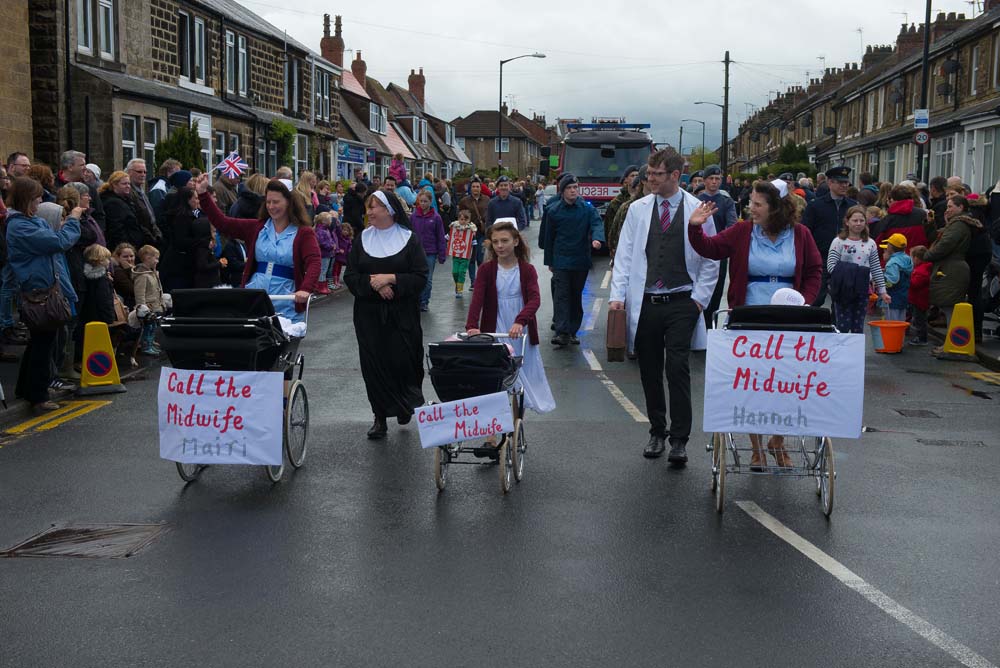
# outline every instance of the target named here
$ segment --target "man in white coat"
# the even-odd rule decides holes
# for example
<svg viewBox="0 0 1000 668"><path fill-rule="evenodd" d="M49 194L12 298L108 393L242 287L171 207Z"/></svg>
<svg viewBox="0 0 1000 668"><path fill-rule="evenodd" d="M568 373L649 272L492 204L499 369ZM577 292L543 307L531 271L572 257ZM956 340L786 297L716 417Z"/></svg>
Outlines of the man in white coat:
<svg viewBox="0 0 1000 668"><path fill-rule="evenodd" d="M687 463L686 445L692 425L689 355L692 347L703 348L706 335L702 312L709 303L719 276L719 263L700 256L689 244L687 228L692 219L702 224L706 235L715 235L715 229L709 208L694 196L679 188L684 160L674 149L663 149L650 155L646 172L651 193L630 206L622 228L614 263L609 309L626 309L628 325L628 349L637 355L650 426L650 438L643 455L654 459L663 455L668 438L671 448L667 460L680 467ZM670 427L668 431L663 378L665 370L670 398Z"/></svg>

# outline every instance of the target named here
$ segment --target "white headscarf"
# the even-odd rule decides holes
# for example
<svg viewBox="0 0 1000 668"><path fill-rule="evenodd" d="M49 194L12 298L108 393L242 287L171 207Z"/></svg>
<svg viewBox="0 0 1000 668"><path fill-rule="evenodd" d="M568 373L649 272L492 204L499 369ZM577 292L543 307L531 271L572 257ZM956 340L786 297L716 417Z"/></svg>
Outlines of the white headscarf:
<svg viewBox="0 0 1000 668"><path fill-rule="evenodd" d="M386 208L389 211L390 215L394 217L396 213L395 209L393 208L384 192L380 190L376 190L373 194Z"/></svg>
<svg viewBox="0 0 1000 668"><path fill-rule="evenodd" d="M784 180L778 179L773 180L769 183L774 186L779 192L780 198L784 199L788 194L788 184Z"/></svg>

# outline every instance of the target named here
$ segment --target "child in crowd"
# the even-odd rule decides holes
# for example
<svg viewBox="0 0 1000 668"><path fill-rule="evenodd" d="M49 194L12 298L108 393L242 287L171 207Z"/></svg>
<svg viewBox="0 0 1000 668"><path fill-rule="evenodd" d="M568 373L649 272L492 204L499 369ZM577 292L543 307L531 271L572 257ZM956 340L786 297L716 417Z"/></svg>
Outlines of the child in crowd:
<svg viewBox="0 0 1000 668"><path fill-rule="evenodd" d="M132 269L133 279L133 287L136 303L136 315L144 321L142 331L140 352L145 355L157 357L163 352L155 343L155 322L148 316L161 314L165 311L162 287L157 270L160 254L154 246L144 245L139 250L138 255L139 263Z"/></svg>
<svg viewBox="0 0 1000 668"><path fill-rule="evenodd" d="M83 253L84 263L84 289L81 300L80 322L84 323L95 322L103 322L110 325L117 320L114 304L114 291L109 270L112 254L105 246L98 244L92 244L85 249ZM78 343L82 345L83 327L78 328L80 334Z"/></svg>
<svg viewBox="0 0 1000 668"><path fill-rule="evenodd" d="M194 241L192 245L193 267L192 288L213 288L222 284L221 271L227 267L228 262L225 258L217 256L216 249L218 245L216 232L208 222L196 220L192 227L194 234Z"/></svg>
<svg viewBox="0 0 1000 668"><path fill-rule="evenodd" d="M529 250L513 222L496 222L490 229L488 234L491 244L487 261L478 270L466 324L467 332L474 335L483 332L508 332L512 338L529 337L525 344L523 361L516 387L523 388L526 406L541 414L555 409L555 403L546 376L539 348L539 337L536 313L540 305L540 294L537 273L529 261ZM521 352L520 342L513 344L514 351ZM494 438L487 443L496 443Z"/></svg>
<svg viewBox="0 0 1000 668"><path fill-rule="evenodd" d="M331 187L329 181L323 180L317 184L316 191L318 203L320 207L326 207L332 210L333 208L332 204L333 200L331 194Z"/></svg>
<svg viewBox="0 0 1000 668"><path fill-rule="evenodd" d="M833 240L827 258L827 270L831 275L830 279L831 293L834 298L834 307L837 329L843 333L864 333L864 323L869 291L868 283L874 283L876 292L883 301L888 303L890 298L887 292L877 244L870 238L866 208L854 205L848 210L838 237ZM864 286L851 278L850 271L863 271L868 278ZM863 270L848 270L836 267L840 262L865 268Z"/></svg>
<svg viewBox="0 0 1000 668"><path fill-rule="evenodd" d="M407 179L407 171L403 159L402 153L396 153L393 157L389 169L389 175L393 176L398 184L401 183Z"/></svg>
<svg viewBox="0 0 1000 668"><path fill-rule="evenodd" d="M459 299L463 297L464 284L471 256L474 249L473 244L476 234L476 225L472 222L470 210L461 210L456 221L452 222L449 227L448 248L448 254L452 259L452 273L455 286L455 297Z"/></svg>
<svg viewBox="0 0 1000 668"><path fill-rule="evenodd" d="M888 306L885 310L885 318L889 320L902 321L906 320L908 302L907 297L913 265L911 258L906 254L907 240L903 234L893 233L881 246L885 263L884 279L890 299Z"/></svg>
<svg viewBox="0 0 1000 668"><path fill-rule="evenodd" d="M241 286L247 258L246 248L242 240L234 238L230 238L223 247L222 254L222 259L226 259L226 264L221 271L221 276L222 284L237 288Z"/></svg>
<svg viewBox="0 0 1000 668"><path fill-rule="evenodd" d="M929 301L929 292L931 273L933 264L925 259L928 249L924 246L916 246L911 249L910 254L913 264L908 293L908 301L912 308L912 328L914 336L910 339L909 344L916 346L923 346L927 344L928 319L927 314L930 306Z"/></svg>
<svg viewBox="0 0 1000 668"><path fill-rule="evenodd" d="M331 267L337 248L337 242L331 231L331 223L334 219L330 212L324 212L317 215L314 219L316 238L321 251L321 269L315 293L324 295L330 293L330 288L328 284Z"/></svg>
<svg viewBox="0 0 1000 668"><path fill-rule="evenodd" d="M340 289L342 286L340 279L341 271L346 264L353 244L354 230L353 226L349 222L344 222L335 228L337 245L335 253L332 275L328 284L331 289Z"/></svg>

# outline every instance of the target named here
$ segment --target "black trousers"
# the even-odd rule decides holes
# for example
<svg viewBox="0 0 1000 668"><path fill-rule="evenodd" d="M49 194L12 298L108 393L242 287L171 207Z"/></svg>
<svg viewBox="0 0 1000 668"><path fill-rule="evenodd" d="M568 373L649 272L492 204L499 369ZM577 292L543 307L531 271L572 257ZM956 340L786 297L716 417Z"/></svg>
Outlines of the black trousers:
<svg viewBox="0 0 1000 668"><path fill-rule="evenodd" d="M52 379L51 370L53 347L57 336L55 332L47 332L31 331L31 338L25 349L21 360L15 388L15 396L22 398L32 404L44 402L49 400L48 388Z"/></svg>
<svg viewBox="0 0 1000 668"><path fill-rule="evenodd" d="M690 435L692 423L692 412L689 359L691 339L700 314L697 304L686 293L665 303L655 304L643 301L635 337L635 345L650 426L650 434L667 438L672 442L686 443ZM667 408L663 382L665 372L670 398L670 429L666 424Z"/></svg>
<svg viewBox="0 0 1000 668"><path fill-rule="evenodd" d="M582 296L589 270L554 270L552 278L554 320L557 334L576 335L581 326L583 318Z"/></svg>
<svg viewBox="0 0 1000 668"><path fill-rule="evenodd" d="M992 255L979 255L975 256L967 256L966 261L970 270L970 278L967 292L969 301L973 308L974 332L977 341L982 341L983 329L984 306L982 295L982 285L984 273L991 260Z"/></svg>
<svg viewBox="0 0 1000 668"><path fill-rule="evenodd" d="M719 265L719 277L708 306L704 311L704 315L706 322L706 328L712 329L714 314L719 308L724 290L728 271L728 259L722 259Z"/></svg>
<svg viewBox="0 0 1000 668"><path fill-rule="evenodd" d="M829 274L826 268L825 261L826 254L823 254L824 262L822 274L821 286L816 298L812 305L812 306L821 307L825 305L828 293L828 288Z"/></svg>

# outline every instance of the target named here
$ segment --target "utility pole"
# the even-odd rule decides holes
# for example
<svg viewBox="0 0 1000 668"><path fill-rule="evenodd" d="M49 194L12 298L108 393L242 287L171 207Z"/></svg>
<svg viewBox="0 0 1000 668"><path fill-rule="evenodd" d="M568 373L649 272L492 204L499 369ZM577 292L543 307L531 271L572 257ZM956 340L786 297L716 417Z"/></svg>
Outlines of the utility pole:
<svg viewBox="0 0 1000 668"><path fill-rule="evenodd" d="M678 151L682 157L683 155L683 125L680 126L679 135L679 146Z"/></svg>
<svg viewBox="0 0 1000 668"><path fill-rule="evenodd" d="M722 143L720 161L720 167L722 172L723 184L724 188L727 184L726 180L728 175L728 129L729 107L729 97L730 87L729 83L731 58L728 49L725 53L724 66L725 66L724 89L724 100L722 112Z"/></svg>
<svg viewBox="0 0 1000 668"><path fill-rule="evenodd" d="M923 27L924 35L922 63L921 97L921 109L927 109L928 100L927 100L929 81L929 54L930 40L931 0L926 0L925 22ZM917 150L917 172L919 181L926 182L924 170L924 144L919 144Z"/></svg>

